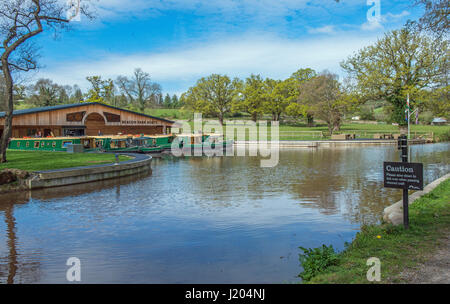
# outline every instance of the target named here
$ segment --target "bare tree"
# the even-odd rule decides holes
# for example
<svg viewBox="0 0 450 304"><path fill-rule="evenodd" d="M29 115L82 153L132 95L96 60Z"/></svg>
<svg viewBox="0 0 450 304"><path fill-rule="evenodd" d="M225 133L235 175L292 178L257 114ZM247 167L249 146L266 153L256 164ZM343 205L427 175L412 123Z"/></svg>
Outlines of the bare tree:
<svg viewBox="0 0 450 304"><path fill-rule="evenodd" d="M68 28L68 23L71 19L67 15L68 7L58 0L2 0L0 4L0 65L5 81L5 121L3 133L0 144L0 162L6 162L6 151L12 131L13 107L13 91L14 85L13 72L28 71L38 68L36 46L29 39L47 30L59 30ZM87 12L86 6L79 7L79 12L89 17L93 16Z"/></svg>
<svg viewBox="0 0 450 304"><path fill-rule="evenodd" d="M128 77L124 76L119 76L116 80L116 84L119 88L128 98L131 103L136 103L138 106L141 112L143 112L148 104L152 102L156 102L159 98L161 91L161 86L156 83L151 81L151 77L148 73L144 72L140 68L136 68L134 71L133 77L129 79Z"/></svg>

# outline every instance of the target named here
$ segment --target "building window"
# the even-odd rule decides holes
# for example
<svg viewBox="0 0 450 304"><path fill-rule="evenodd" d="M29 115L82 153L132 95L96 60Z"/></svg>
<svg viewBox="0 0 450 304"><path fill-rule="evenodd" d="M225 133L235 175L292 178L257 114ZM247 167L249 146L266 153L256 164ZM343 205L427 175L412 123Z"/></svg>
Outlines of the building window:
<svg viewBox="0 0 450 304"><path fill-rule="evenodd" d="M71 122L82 122L83 118L86 113L85 111L81 112L69 113L66 115L66 121Z"/></svg>
<svg viewBox="0 0 450 304"><path fill-rule="evenodd" d="M103 113L106 118L107 122L120 122L121 120L120 115L115 114L107 112L103 112Z"/></svg>

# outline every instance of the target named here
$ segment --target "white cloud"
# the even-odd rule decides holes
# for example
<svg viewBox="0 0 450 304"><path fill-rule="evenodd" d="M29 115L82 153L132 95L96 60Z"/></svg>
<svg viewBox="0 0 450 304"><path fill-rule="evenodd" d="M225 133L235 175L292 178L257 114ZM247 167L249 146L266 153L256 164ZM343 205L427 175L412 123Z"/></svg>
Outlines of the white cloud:
<svg viewBox="0 0 450 304"><path fill-rule="evenodd" d="M317 28L310 28L308 29L308 33L313 34L331 34L335 33L335 29L333 25L328 25L326 26L325 26Z"/></svg>
<svg viewBox="0 0 450 304"><path fill-rule="evenodd" d="M370 20L369 20L365 23L361 25L361 29L365 31L372 31L380 29L384 29L383 23L384 24L386 24L395 22L399 21L405 17L410 15L411 14L407 11L402 11L401 13L397 14L388 13L377 18Z"/></svg>
<svg viewBox="0 0 450 304"><path fill-rule="evenodd" d="M245 77L252 73L261 73L263 77L283 78L287 77L293 72L302 67L310 67L317 70L329 69L334 72L339 72L339 62L358 49L375 41L376 36L354 36L346 35L318 39L300 40L288 40L273 36L242 36L224 40L219 40L160 53L137 54L123 55L115 54L95 60L59 63L57 67L43 70L39 72L38 77L48 77L62 84L72 84L77 83L83 87L88 86L85 77L89 75L101 75L107 78L114 78L118 75L130 75L135 67L139 67L151 74L154 80L162 84L164 89L174 92L186 90L188 86L193 85L198 78L214 73L226 74L232 77Z"/></svg>

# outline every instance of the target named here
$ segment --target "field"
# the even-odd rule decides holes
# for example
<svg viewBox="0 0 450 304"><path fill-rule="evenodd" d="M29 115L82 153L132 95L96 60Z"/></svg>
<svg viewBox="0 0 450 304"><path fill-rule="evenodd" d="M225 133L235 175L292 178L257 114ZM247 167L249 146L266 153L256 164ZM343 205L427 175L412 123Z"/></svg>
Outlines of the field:
<svg viewBox="0 0 450 304"><path fill-rule="evenodd" d="M7 151L7 157L8 163L0 163L0 170L7 168L19 169L29 171L39 171L84 166L111 163L115 162L115 158L114 154L92 153L73 153L73 154L62 152L51 152L29 151ZM126 156L119 156L119 161L124 161L130 158Z"/></svg>
<svg viewBox="0 0 450 304"><path fill-rule="evenodd" d="M297 122L295 123L281 123L279 128L280 134L280 140L322 140L331 139L326 124L322 122L316 122L316 126L312 127L308 127L303 123ZM375 133L381 133L394 134L399 133L399 127L394 125L383 123L367 123L345 122L342 126L340 131L334 133L338 134L347 133L352 133L356 134L356 138L373 138ZM419 125L411 124L411 137L414 138L420 137L424 138L433 137L437 140L444 141L448 141L450 137L450 126L441 126ZM193 131L193 113L187 110L177 109L147 109L145 113L149 115L160 117L173 120L181 120L188 121L191 127L191 131ZM249 123L250 116L225 118L225 120L236 121L241 120ZM262 120L270 121L270 116L265 116ZM227 131L225 125L223 134ZM203 121L210 119L204 117ZM246 140L250 139L246 134Z"/></svg>

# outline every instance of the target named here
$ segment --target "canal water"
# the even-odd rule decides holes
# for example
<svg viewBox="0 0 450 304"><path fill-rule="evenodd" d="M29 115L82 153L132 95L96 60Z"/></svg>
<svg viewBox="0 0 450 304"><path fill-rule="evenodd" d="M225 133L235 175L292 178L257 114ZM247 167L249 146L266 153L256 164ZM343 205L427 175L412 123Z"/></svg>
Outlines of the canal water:
<svg viewBox="0 0 450 304"><path fill-rule="evenodd" d="M399 161L399 153L394 146L281 150L279 164L273 168L260 168L260 158L246 157L155 159L153 163L153 174L146 176L137 176L111 181L0 196L0 283L66 283L66 262L69 257L78 257L81 262L81 280L85 283L286 283L299 281L298 274L301 270L298 260L299 247L315 247L329 243L339 250L356 235L362 224L376 223L380 220L383 208L401 199L401 190L383 188L382 161ZM412 162L424 162L424 178L427 183L449 172L450 143L411 146Z"/></svg>

